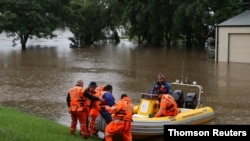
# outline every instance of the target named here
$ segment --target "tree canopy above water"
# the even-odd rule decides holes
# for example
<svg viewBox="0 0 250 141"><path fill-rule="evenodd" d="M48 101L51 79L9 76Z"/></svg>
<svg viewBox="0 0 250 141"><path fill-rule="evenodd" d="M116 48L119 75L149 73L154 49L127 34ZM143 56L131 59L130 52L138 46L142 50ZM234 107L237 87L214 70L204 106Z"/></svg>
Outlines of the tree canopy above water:
<svg viewBox="0 0 250 141"><path fill-rule="evenodd" d="M54 38L53 31L59 28L68 27L74 36L69 39L72 43L72 47L83 47L99 41L109 39L119 42L120 38L119 31L121 26L125 28L125 36L130 39L136 40L140 44L147 44L155 46L165 46L169 47L173 44L181 41L185 43L187 48L194 45L199 46L203 46L207 38L215 36L215 25L238 14L247 8L244 4L245 0L186 0L182 1L178 0L95 0L9 0L0 0L0 32L6 32L9 37L14 37L13 43L16 44L15 41L20 40L23 49L25 49L27 40L34 37L41 38Z"/></svg>
<svg viewBox="0 0 250 141"><path fill-rule="evenodd" d="M57 28L61 26L62 27L61 23L63 17L61 16L64 11L65 6L71 0L0 0L0 11L1 9L0 18L0 32L6 32L8 37L13 37L13 46L17 45L15 41L20 40L21 45L23 50L25 50L27 41L29 38L33 38L35 36L38 38L51 38L55 36L52 32Z"/></svg>

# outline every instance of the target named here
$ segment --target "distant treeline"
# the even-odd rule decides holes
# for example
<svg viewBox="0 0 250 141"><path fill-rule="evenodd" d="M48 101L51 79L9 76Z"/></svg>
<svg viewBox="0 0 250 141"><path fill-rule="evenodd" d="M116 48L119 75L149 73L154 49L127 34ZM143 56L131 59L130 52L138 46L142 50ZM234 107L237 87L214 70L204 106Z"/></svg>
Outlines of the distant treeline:
<svg viewBox="0 0 250 141"><path fill-rule="evenodd" d="M101 41L109 39L115 42L119 42L121 37L135 40L140 44L146 44L159 47L164 46L169 47L180 42L184 43L188 47L196 46L202 48L207 38L215 36L215 26L220 23L250 8L246 0L0 0L0 32L6 32L9 37L14 37L12 45L16 45L15 41L20 41L23 50L25 50L27 40L35 36L39 38L54 38L53 31L59 28L68 27L74 36L68 39L72 42L70 47L83 47Z"/></svg>

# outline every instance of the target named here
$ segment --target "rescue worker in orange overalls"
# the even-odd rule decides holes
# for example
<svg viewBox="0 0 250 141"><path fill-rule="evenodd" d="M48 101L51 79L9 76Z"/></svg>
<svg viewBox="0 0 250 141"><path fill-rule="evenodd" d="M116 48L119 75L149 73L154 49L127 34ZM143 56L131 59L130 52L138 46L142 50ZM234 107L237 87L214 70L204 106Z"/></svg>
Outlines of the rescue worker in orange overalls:
<svg viewBox="0 0 250 141"><path fill-rule="evenodd" d="M71 119L70 134L75 134L78 120L80 124L80 135L85 139L87 139L89 135L87 128L88 109L89 108L85 106L85 102L87 99L88 98L94 101L95 100L100 100L100 98L96 97L95 97L88 92L87 92L83 86L84 84L83 80L78 80L76 85L73 87L69 89L68 94L66 100L69 108L69 112L71 115Z"/></svg>
<svg viewBox="0 0 250 141"><path fill-rule="evenodd" d="M178 107L176 102L174 98L169 94L163 94L162 93L158 94L158 95L160 99L160 107L156 114L155 113L154 117L171 116L176 116L178 113Z"/></svg>
<svg viewBox="0 0 250 141"><path fill-rule="evenodd" d="M132 119L133 109L134 107L132 103L130 98L125 94L122 94L121 98L114 106L110 107L106 105L105 108L109 112L114 114L113 119L106 127L105 130L105 141L110 141L114 140L111 138L113 137L115 133L121 133L122 137L123 137L123 141L132 141L131 127L132 123Z"/></svg>
<svg viewBox="0 0 250 141"><path fill-rule="evenodd" d="M100 105L101 101L91 101L90 110L89 116L90 118L90 122L89 126L90 134L92 135L96 135L98 131L95 126L95 122L96 118L100 115L99 110L100 112ZM96 97L100 97L101 93L103 90L104 86L100 85L102 86L98 86L95 90L94 96Z"/></svg>

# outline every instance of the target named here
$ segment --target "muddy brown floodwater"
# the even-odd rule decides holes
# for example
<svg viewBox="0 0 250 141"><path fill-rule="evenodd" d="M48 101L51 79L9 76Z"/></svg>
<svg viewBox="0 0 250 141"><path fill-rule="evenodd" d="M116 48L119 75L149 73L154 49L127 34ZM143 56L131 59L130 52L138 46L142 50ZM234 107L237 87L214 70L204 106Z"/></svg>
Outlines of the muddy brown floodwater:
<svg viewBox="0 0 250 141"><path fill-rule="evenodd" d="M165 48L140 47L135 43L125 40L118 44L105 43L80 49L72 49L68 47L70 43L67 38L72 35L67 32L57 31L59 36L52 40L33 39L28 41L28 47L26 51L21 51L20 46L15 47L11 47L11 39L6 38L4 34L0 34L0 40L1 44L0 51L0 104L6 106L16 108L22 111L50 119L65 125L69 125L70 120L66 103L66 97L68 89L73 86L78 79L83 79L86 87L90 81L96 81L98 85L112 84L114 88L113 93L117 100L123 92L131 96L134 104L138 103L141 92L148 92L156 78L156 73L163 72L167 80L171 82L177 79L183 80L187 78L191 81L197 81L198 84L202 85L204 90L203 101L203 105L211 106L215 111L215 119L210 124L250 124L250 114L249 110L250 104L250 64L238 63L216 63L212 60L207 59L205 51L194 50L188 51L181 47L177 47L169 49ZM149 140L158 140L155 138Z"/></svg>

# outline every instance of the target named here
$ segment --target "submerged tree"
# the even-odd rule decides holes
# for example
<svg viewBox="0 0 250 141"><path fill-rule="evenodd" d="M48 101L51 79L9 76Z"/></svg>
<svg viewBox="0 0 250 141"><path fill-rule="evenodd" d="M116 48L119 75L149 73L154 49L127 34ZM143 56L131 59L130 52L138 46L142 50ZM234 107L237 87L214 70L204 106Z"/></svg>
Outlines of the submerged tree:
<svg viewBox="0 0 250 141"><path fill-rule="evenodd" d="M120 38L118 34L118 31L122 24L121 20L123 9L123 3L118 2L118 0L72 0L70 4L71 11L68 14L67 26L73 34L74 36L69 38L71 41L71 47L82 47L93 44L97 42L109 39L116 42L116 43L120 42Z"/></svg>
<svg viewBox="0 0 250 141"><path fill-rule="evenodd" d="M71 47L83 47L87 45L90 45L99 40L105 37L103 30L104 30L108 23L109 16L107 13L107 7L105 2L101 0L92 1L94 0L72 0L70 4L71 10L69 14L68 13L67 25L72 33L73 33L74 37L68 38L72 41Z"/></svg>
<svg viewBox="0 0 250 141"><path fill-rule="evenodd" d="M22 47L22 51L26 49L26 44L28 40L34 37L41 38L54 38L53 32L56 28L60 27L63 23L61 20L64 14L63 13L70 0L44 0L40 1L34 0L0 0L0 33L6 32L8 37L14 37L13 42L14 47L16 43L19 39Z"/></svg>

